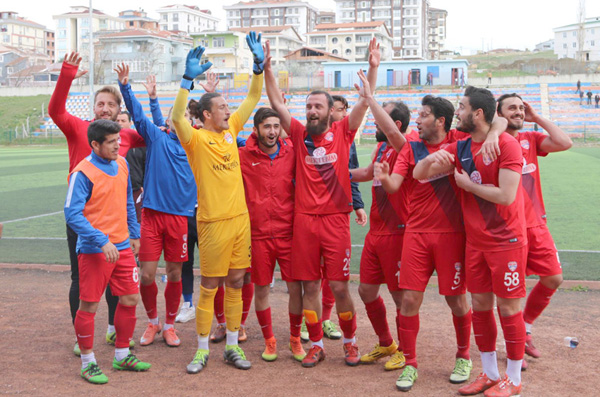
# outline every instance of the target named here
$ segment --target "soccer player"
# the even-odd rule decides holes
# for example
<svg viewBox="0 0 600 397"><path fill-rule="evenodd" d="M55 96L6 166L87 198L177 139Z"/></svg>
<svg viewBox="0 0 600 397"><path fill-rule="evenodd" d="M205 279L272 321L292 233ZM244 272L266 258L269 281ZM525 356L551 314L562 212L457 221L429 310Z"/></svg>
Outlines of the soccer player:
<svg viewBox="0 0 600 397"><path fill-rule="evenodd" d="M149 322L145 331L140 340L142 346L152 344L157 334L162 331L165 343L172 348L180 345L180 340L173 325L177 314L182 290L181 275L182 262L187 260L188 243L187 238L187 217L194 213L196 202L196 184L186 154L176 134L170 130L164 131L147 118L141 105L134 95L129 82L129 65L121 64L114 70L118 73L119 86L126 106L133 116L137 131L145 140L148 152L144 187L145 195L142 212L140 261L141 273L141 281L140 292ZM166 317L164 327L159 323L157 309L157 298L158 290L155 280L158 263L163 251L166 264L167 283L164 293L166 305ZM169 127L173 130L171 120Z"/></svg>
<svg viewBox="0 0 600 397"><path fill-rule="evenodd" d="M351 245L348 214L352 211L352 201L348 163L350 146L367 110L367 103L361 97L352 112L340 122L330 123L333 101L330 95L323 91L313 91L306 98L306 126L291 116L283 101L269 62L270 52L268 41L265 47L267 72L265 77L268 97L273 109L279 113L282 126L292 141L296 156L296 202L294 220L292 262L292 278L302 281L304 293L303 298L303 310L312 346L302 363L303 367L313 367L325 358L322 339L323 333L321 318L320 283L322 275L327 279L334 294L339 321L344 337L345 363L352 366L359 365L360 355L355 339L356 323L356 313L348 287ZM374 38L369 45L369 75L374 86L380 59L379 46ZM321 267L321 257L325 261Z"/></svg>
<svg viewBox="0 0 600 397"><path fill-rule="evenodd" d="M77 52L72 52L65 57L57 83L48 106L48 112L53 121L63 133L67 140L69 156L69 173L92 151L88 142L87 131L90 121L83 120L68 113L66 107L69 91L73 80L86 74L86 70L78 70L82 59ZM95 120L104 119L115 121L120 113L121 97L118 90L111 86L106 86L95 92L93 112L95 116ZM71 269L71 284L69 292L69 301L72 319L74 323L79 304L79 275L76 249L77 235L67 224L67 238L69 250ZM144 140L132 129L121 129L120 138L119 155L125 156L130 148L144 146ZM105 295L109 310L109 323L106 335L106 341L111 344L115 343L114 315L118 299L111 294L109 287ZM80 350L76 342L73 352L79 356ZM135 343L131 341L131 348Z"/></svg>
<svg viewBox="0 0 600 397"><path fill-rule="evenodd" d="M224 302L227 327L226 344L224 355L225 361L240 369L249 369L251 364L238 344L238 332L240 327L242 311L241 289L246 271L250 264L251 249L249 216L245 201L238 149L235 140L261 97L264 57L259 35L251 31L245 38L254 58L253 74L248 95L234 113L230 113L226 100L218 93L204 93L199 102L199 111L204 127L199 130L194 129L184 115L189 91L195 78L211 67L210 62L200 65L200 60L205 48L199 46L189 52L186 62L186 68L175 103L172 116L177 134L185 150L197 183L198 193L197 227L199 248L201 256L201 280L200 295L196 309L196 325L198 336L198 349L187 369L188 373L197 373L206 366L209 355L209 339L214 307L214 298L220 282L224 280L226 285Z"/></svg>
<svg viewBox="0 0 600 397"><path fill-rule="evenodd" d="M401 369L404 364L398 321L402 298L401 292L398 286L398 275L407 210L406 189L396 194L386 194L378 179L374 179L374 163L383 161L394 162L406 139L415 139L415 137L405 137L410 120L410 110L403 102L386 103L383 107L375 101L369 84L361 70L359 76L363 84L362 88L357 87L360 96L366 100L375 118L377 146L373 152L371 164L367 167L351 170L353 180L361 182L372 181L372 199L370 228L366 237L360 264L360 280L359 293L365 306L368 317L380 341L373 350L360 358L361 363L372 363L383 357L391 357L384 366L386 370ZM400 345L396 344L391 335L386 316L386 307L379 293L381 283L386 283L396 305L396 322Z"/></svg>
<svg viewBox="0 0 600 397"><path fill-rule="evenodd" d="M266 361L273 361L277 359L277 346L272 327L271 309L269 303L270 286L276 262L279 263L283 279L287 284L289 295L290 345L294 359L301 361L306 355L300 340L300 326L302 319L302 287L300 282L292 280L291 271L291 262L294 198L295 154L289 140L280 139L281 128L279 114L270 108L259 108L255 114L253 132L246 142L246 146L240 149L240 157L246 197L250 218L252 242L252 263L251 267L252 281L255 286L255 310L265 341L265 349L261 357Z"/></svg>
<svg viewBox="0 0 600 397"><path fill-rule="evenodd" d="M455 113L458 121L457 129L470 134L470 138L456 142L425 157L416 164L413 173L414 179L429 180L436 176L453 172L457 186L461 189L461 200L466 236L465 266L467 287L472 297L473 312L472 317L475 339L481 355L483 371L474 382L459 389L461 395L470 395L485 392L485 396L509 396L521 394L521 362L523 358L525 345L525 327L519 301L525 296L525 271L527 243L523 202L520 179L522 168L522 155L518 142L505 132L499 136L500 156L495 160L476 155L488 134L495 112L496 104L492 94L488 90L468 86ZM495 297L496 298L507 349L507 363L506 376L501 380L498 368L496 354L497 329L493 311Z"/></svg>
<svg viewBox="0 0 600 397"><path fill-rule="evenodd" d="M568 150L572 145L572 141L564 131L555 124L535 112L533 108L515 93L502 95L498 100L498 115L505 117L508 121L507 132L519 141L523 155L523 164L521 180L524 192L524 200L527 228L528 251L526 275L536 274L541 278L529 295L523 313L526 331L525 353L534 358L540 357L540 352L533 344L531 334L533 324L550 302L551 298L563 281L562 272L557 250L546 224L546 216L542 194L541 183L537 156L545 156L549 153ZM536 123L546 131L548 135L533 131L521 131L524 121Z"/></svg>
<svg viewBox="0 0 600 397"><path fill-rule="evenodd" d="M128 166L124 158L119 156L119 134L121 127L116 122L109 120L96 120L88 126L88 139L93 152L72 169L64 210L66 222L78 235L77 245L78 261L80 269L80 304L74 323L75 332L81 351L82 370L81 375L87 382L98 384L107 383L108 379L98 367L93 351L94 329L94 319L101 296L110 282L114 294L119 300L115 314L116 339L113 366L116 370L147 371L151 365L137 359L129 350L129 343L132 338L136 321L136 306L139 299L138 272L134 257L140 247L139 230L134 207Z"/></svg>

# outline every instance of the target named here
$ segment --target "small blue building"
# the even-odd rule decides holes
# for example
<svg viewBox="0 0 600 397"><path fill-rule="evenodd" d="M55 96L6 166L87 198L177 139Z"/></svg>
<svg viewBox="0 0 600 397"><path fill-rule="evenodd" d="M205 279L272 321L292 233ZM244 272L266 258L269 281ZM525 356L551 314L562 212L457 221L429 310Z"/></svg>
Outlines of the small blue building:
<svg viewBox="0 0 600 397"><path fill-rule="evenodd" d="M463 59L454 59L450 60L426 60L404 61L381 61L378 71L377 85L390 87L405 86L418 86L427 85L431 79L431 85L458 86L467 84L468 61ZM354 83L360 83L357 73L361 68L366 72L368 68L368 62L327 62L322 64L324 69L324 88L342 88L353 89Z"/></svg>

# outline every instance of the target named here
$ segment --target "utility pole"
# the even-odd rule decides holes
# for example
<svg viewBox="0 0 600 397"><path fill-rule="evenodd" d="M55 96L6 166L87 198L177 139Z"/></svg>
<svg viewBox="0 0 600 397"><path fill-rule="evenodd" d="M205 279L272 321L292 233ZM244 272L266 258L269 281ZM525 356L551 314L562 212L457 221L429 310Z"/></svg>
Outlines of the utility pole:
<svg viewBox="0 0 600 397"><path fill-rule="evenodd" d="M89 86L90 120L93 120L94 116L94 110L93 112L94 104L94 58L93 35L93 15L92 0L89 0L89 63Z"/></svg>

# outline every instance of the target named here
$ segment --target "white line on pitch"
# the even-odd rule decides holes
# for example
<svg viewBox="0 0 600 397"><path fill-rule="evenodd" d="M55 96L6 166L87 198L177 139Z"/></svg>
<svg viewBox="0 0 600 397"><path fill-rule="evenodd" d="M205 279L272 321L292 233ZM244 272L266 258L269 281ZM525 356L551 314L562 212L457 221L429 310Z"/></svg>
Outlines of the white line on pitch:
<svg viewBox="0 0 600 397"><path fill-rule="evenodd" d="M5 221L0 222L4 224L18 222L33 219L49 216L51 216L63 213L63 211L58 211L56 212L44 214L28 217L11 220Z"/></svg>

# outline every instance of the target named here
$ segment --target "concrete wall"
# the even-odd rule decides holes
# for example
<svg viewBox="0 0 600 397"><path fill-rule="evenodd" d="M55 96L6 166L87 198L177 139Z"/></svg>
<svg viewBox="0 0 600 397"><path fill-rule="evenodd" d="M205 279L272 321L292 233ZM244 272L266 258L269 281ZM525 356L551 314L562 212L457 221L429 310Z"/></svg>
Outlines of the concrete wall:
<svg viewBox="0 0 600 397"><path fill-rule="evenodd" d="M583 83L600 83L600 73L596 74L579 74L550 76L531 76L509 77L492 77L492 84L496 86L499 85L519 85L545 83L572 83L574 88L578 79ZM476 86L487 86L487 77L475 78L470 77L467 82L468 84Z"/></svg>

